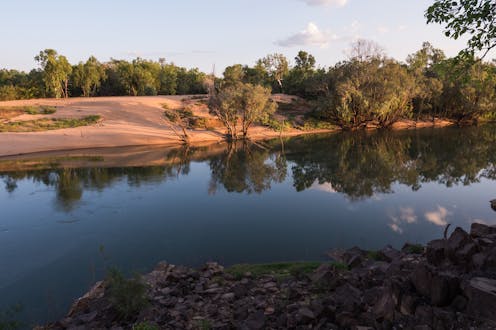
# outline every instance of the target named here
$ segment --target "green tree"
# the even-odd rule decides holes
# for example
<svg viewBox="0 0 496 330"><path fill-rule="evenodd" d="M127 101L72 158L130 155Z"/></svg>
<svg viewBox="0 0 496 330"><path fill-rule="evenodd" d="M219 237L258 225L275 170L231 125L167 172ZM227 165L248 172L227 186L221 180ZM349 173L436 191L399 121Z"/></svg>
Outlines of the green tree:
<svg viewBox="0 0 496 330"><path fill-rule="evenodd" d="M65 56L59 55L54 49L46 49L40 52L35 58L35 59L40 65L43 71L43 79L47 92L58 98L62 96L66 98L68 97L68 87L69 77L72 71L72 67Z"/></svg>
<svg viewBox="0 0 496 330"><path fill-rule="evenodd" d="M423 114L429 114L433 117L439 114L440 108L440 99L443 88L442 82L435 71L435 67L445 59L444 51L435 48L428 42L424 42L421 49L407 57L408 70L415 80L415 89L413 101L413 110L418 121Z"/></svg>
<svg viewBox="0 0 496 330"><path fill-rule="evenodd" d="M270 99L271 95L271 90L262 86L249 84L242 84L242 91L240 108L242 125L242 132L245 139L248 135L248 130L253 123L262 121L268 119L269 116L274 113L278 105Z"/></svg>
<svg viewBox="0 0 496 330"><path fill-rule="evenodd" d="M91 56L84 64L81 61L73 70L73 79L74 85L80 88L83 94L83 96L88 97L96 94L97 88L99 88L103 79L105 79L105 71L102 65L95 57Z"/></svg>
<svg viewBox="0 0 496 330"><path fill-rule="evenodd" d="M487 53L496 46L496 0L435 0L433 4L428 8L425 14L428 23L436 23L444 25L446 36L455 39L468 35L469 38L467 48L461 53L466 55L473 56L477 50L483 52L481 58L484 58Z"/></svg>
<svg viewBox="0 0 496 330"><path fill-rule="evenodd" d="M276 53L268 55L259 61L258 64L263 66L268 73L270 78L276 82L277 82L281 92L283 92L283 81L288 73L289 71L289 65L287 60L285 56L281 54Z"/></svg>

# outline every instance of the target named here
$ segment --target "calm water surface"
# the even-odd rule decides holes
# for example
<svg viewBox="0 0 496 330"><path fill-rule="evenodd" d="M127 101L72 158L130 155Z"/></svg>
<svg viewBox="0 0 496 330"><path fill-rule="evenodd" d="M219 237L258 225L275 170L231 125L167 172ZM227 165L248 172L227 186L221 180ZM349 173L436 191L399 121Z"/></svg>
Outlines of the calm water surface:
<svg viewBox="0 0 496 330"><path fill-rule="evenodd" d="M173 263L194 266L213 260L224 264L306 260L325 260L325 252L332 248L348 248L356 245L368 249L377 249L389 244L399 248L406 242L424 243L441 235L447 222L467 229L474 220L496 225L496 215L487 202L496 197L496 126L475 128L424 129L415 131L337 134L270 141L256 144L220 145L208 148L152 149L125 149L53 155L34 159L0 160L0 310L19 302L24 307L18 317L30 325L60 318L66 313L72 301L83 294L97 280L103 278L106 267L114 266L128 273L150 271L157 262L164 260Z"/></svg>

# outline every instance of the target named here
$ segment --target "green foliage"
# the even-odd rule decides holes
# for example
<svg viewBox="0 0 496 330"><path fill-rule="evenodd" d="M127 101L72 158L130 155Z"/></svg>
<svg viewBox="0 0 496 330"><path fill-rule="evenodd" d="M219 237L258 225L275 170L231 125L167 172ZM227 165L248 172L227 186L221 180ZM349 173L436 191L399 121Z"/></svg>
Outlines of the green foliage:
<svg viewBox="0 0 496 330"><path fill-rule="evenodd" d="M129 319L136 315L147 306L149 302L146 294L147 288L138 275L131 279L125 279L121 272L115 269L110 269L107 276L106 281L108 292L108 298L112 305L115 309L121 319Z"/></svg>
<svg viewBox="0 0 496 330"><path fill-rule="evenodd" d="M91 125L96 123L100 120L100 116L96 115L92 115L81 118L65 118L61 119L57 118L53 119L47 118L34 120L0 123L0 132L30 132L52 130L67 128L71 128Z"/></svg>
<svg viewBox="0 0 496 330"><path fill-rule="evenodd" d="M270 54L263 58L258 61L257 66L264 68L268 75L269 79L277 83L278 87L279 87L281 92L283 92L283 81L287 75L289 70L289 65L287 60L285 56L281 54L276 53Z"/></svg>
<svg viewBox="0 0 496 330"><path fill-rule="evenodd" d="M320 262L286 262L284 263L254 264L240 264L234 265L226 269L227 273L231 274L237 278L241 278L247 273L251 273L255 277L259 277L265 275L272 275L277 277L294 276L304 274L308 274L312 272L318 268L322 263Z"/></svg>
<svg viewBox="0 0 496 330"><path fill-rule="evenodd" d="M294 127L291 122L292 121L280 120L276 119L273 115L271 115L261 120L261 124L270 128L275 131L286 131Z"/></svg>
<svg viewBox="0 0 496 330"><path fill-rule="evenodd" d="M437 23L445 25L445 35L450 38L457 39L463 36L468 36L468 41L467 48L461 53L462 57L467 55L472 58L476 51L483 51L483 57L492 49L496 46L496 1L492 0L435 0L433 4L427 10L425 14L428 23Z"/></svg>
<svg viewBox="0 0 496 330"><path fill-rule="evenodd" d="M412 254L422 254L424 251L424 246L420 244L409 244L406 249L405 252Z"/></svg>
<svg viewBox="0 0 496 330"><path fill-rule="evenodd" d="M160 328L156 325L145 322L143 322L133 325L132 330L159 330Z"/></svg>
<svg viewBox="0 0 496 330"><path fill-rule="evenodd" d="M238 82L224 84L212 95L209 101L209 111L213 114L223 123L227 130L227 134L230 139L238 139L238 121L241 120L241 131L245 139L247 137L250 126L255 122L262 122L268 119L269 116L275 112L277 105L270 98L270 89L259 85L255 85Z"/></svg>
<svg viewBox="0 0 496 330"><path fill-rule="evenodd" d="M81 88L83 96L90 97L88 96L96 95L97 90L100 86L102 81L106 78L104 67L102 65L95 57L91 56L84 64L81 62L73 68L73 73L72 79L75 87Z"/></svg>
<svg viewBox="0 0 496 330"><path fill-rule="evenodd" d="M72 71L72 67L65 56L59 55L54 49L46 49L40 52L35 58L35 59L40 65L43 72L43 80L47 93L57 98L63 97L68 98L68 85L69 77Z"/></svg>
<svg viewBox="0 0 496 330"><path fill-rule="evenodd" d="M320 98L317 111L321 117L345 129L354 129L364 127L371 122L381 127L388 127L401 118L409 117L412 111L411 102L414 92L414 81L405 68L395 61L383 58L371 57L371 59L360 60L354 59L337 64L330 72L330 81L327 95Z"/></svg>

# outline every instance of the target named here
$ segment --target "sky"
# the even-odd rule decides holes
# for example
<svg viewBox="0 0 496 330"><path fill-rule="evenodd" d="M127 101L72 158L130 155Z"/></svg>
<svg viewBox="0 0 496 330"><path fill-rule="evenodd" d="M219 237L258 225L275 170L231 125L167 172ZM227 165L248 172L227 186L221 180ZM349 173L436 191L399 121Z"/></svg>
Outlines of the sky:
<svg viewBox="0 0 496 330"><path fill-rule="evenodd" d="M291 63L300 49L315 55L318 65L326 67L346 58L346 52L351 42L359 38L373 40L382 46L391 57L404 62L407 55L419 50L423 41L429 41L436 47L444 50L448 56L454 55L464 47L464 41L445 38L441 25L427 25L423 13L434 0L139 0L0 0L0 68L27 70L37 67L33 57L45 48L52 48L68 58L71 63L83 61L93 54L102 62L112 58L128 60L137 57L156 60L163 58L178 65L190 68L197 67L206 72L211 72L214 65L216 74L220 74L226 66L238 63L252 65L259 59L270 53L281 53L287 56Z"/></svg>

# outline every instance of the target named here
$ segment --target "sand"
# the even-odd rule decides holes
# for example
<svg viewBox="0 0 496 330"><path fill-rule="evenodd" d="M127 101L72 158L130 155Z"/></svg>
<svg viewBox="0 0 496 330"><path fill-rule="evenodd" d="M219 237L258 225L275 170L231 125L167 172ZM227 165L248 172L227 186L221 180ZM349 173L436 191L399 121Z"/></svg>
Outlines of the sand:
<svg viewBox="0 0 496 330"><path fill-rule="evenodd" d="M148 96L146 97L108 97L57 99L44 99L22 100L0 102L0 106L49 105L57 107L57 113L50 115L29 115L25 114L11 119L12 121L31 120L37 118L78 118L90 115L100 115L103 119L97 124L90 126L39 132L19 133L0 133L0 156L15 155L46 151L79 149L88 148L113 147L149 145L176 145L181 143L180 139L163 119L163 104L167 104L170 109L184 108L186 102L193 108L195 114L211 118L205 105L200 105L198 101L184 96ZM204 130L198 129L189 131L191 143L214 143L224 140L224 130L221 126L213 130ZM251 137L259 139L276 137L281 134L265 127L255 126L251 129ZM296 130L284 133L286 135L297 135L303 132Z"/></svg>

